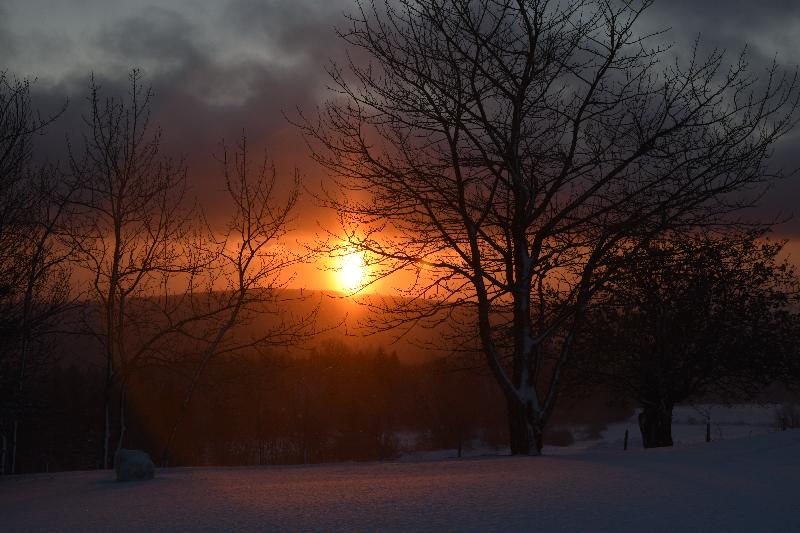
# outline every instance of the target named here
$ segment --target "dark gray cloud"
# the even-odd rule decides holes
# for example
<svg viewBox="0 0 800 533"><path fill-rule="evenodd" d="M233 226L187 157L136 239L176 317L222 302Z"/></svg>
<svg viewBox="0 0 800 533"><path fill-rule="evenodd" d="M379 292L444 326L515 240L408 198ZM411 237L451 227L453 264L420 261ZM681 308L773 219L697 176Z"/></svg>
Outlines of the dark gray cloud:
<svg viewBox="0 0 800 533"><path fill-rule="evenodd" d="M695 39L700 39L700 53L707 53L716 48L727 50L729 61L733 61L745 47L752 74L761 76L774 60L789 73L800 64L800 3L792 0L764 0L757 2L746 0L659 0L644 19L649 29L670 28L664 39L674 43L673 52L679 56L687 54ZM765 219L782 218L792 215L800 215L800 175L774 184L753 212L754 217ZM782 168L788 173L800 167L800 155L795 147L800 140L800 132L796 131L777 147L770 163L771 168ZM800 219L780 226L779 231L794 238L800 237Z"/></svg>
<svg viewBox="0 0 800 533"><path fill-rule="evenodd" d="M676 51L685 53L695 38L699 37L702 52L715 47L727 50L731 60L746 46L751 69L754 75L761 75L774 59L789 72L800 64L800 2L792 0L764 0L757 2L746 0L705 0L701 1L683 0L660 0L650 11L647 22L652 27L671 27L667 38L675 42ZM775 183L760 204L754 215L763 218L780 218L792 215L800 216L800 175ZM783 168L787 173L800 168L800 154L795 147L800 140L800 132L796 131L777 147L770 164L774 168ZM786 235L795 238L800 237L800 220L794 220L778 228Z"/></svg>
<svg viewBox="0 0 800 533"><path fill-rule="evenodd" d="M2 55L6 57L16 53L16 44L8 24L8 9L0 6L0 50L3 50ZM4 66L0 64L0 69L4 69Z"/></svg>
<svg viewBox="0 0 800 533"><path fill-rule="evenodd" d="M280 167L287 173L295 166L313 177L300 135L284 118L284 113L292 113L296 106L313 107L323 95L324 65L336 40L334 24L348 3L306 1L284 2L263 2L235 0L219 10L209 6L200 16L188 9L143 6L120 17L105 18L97 27L74 26L67 37L81 35L80 41L64 37L62 41L74 58L73 65L59 65L57 76L41 76L39 69L46 70L50 62L32 54L28 70L14 63L14 72L40 77L35 86L37 102L45 111L58 109L67 98L70 105L41 147L51 159L64 155L63 136L69 133L74 139L80 127L90 71L94 73L105 95L124 95L127 89L127 76L131 68L140 67L154 91L153 119L165 129L165 149L187 155L195 191L213 213L214 199L222 184L214 156L223 137L229 142L246 132L255 151L267 146ZM19 43L34 37L31 32L0 31L0 42ZM0 48L0 65L14 62L8 48Z"/></svg>
<svg viewBox="0 0 800 533"><path fill-rule="evenodd" d="M304 54L306 59L311 59L320 54L329 54L339 43L332 29L342 20L342 15L350 9L354 3L350 0L337 0L310 2L288 2L284 0L233 0L226 11L225 18L243 33L260 40L271 47L293 55ZM320 32L321 28L327 31Z"/></svg>
<svg viewBox="0 0 800 533"><path fill-rule="evenodd" d="M93 40L93 45L103 50L117 62L122 62L121 67L146 63L157 64L159 70L168 72L182 69L188 64L207 64L207 57L202 48L204 43L198 41L198 28L178 12L162 8L155 7L121 20L110 27L103 28Z"/></svg>
<svg viewBox="0 0 800 533"><path fill-rule="evenodd" d="M18 74L38 77L37 98L45 110L58 108L68 98L71 106L53 136L59 138L79 124L89 73L93 71L108 94L125 94L127 72L133 67L141 67L155 92L154 119L164 127L167 148L186 154L200 199L211 198L220 187L213 155L221 138L231 139L246 129L255 147L268 146L284 170L297 165L314 181L318 171L309 162L299 133L283 119L283 112L292 115L296 106L311 108L325 96L325 63L344 53L333 27L346 24L342 15L353 7L353 0L174 0L157 3L150 0L66 0L55 3L43 0L7 0L0 9L0 69L7 68ZM785 0L659 0L643 19L643 31L672 28L662 39L674 42L673 53L684 56L696 37L700 34L704 51L719 46L735 53L748 43L753 70L757 72L776 56L781 63L792 66L800 62L800 2ZM778 185L766 199L760 213L792 212L800 192L800 179ZM777 150L774 164L789 168L800 167L800 157L790 142ZM785 226L784 231L800 235L800 222Z"/></svg>

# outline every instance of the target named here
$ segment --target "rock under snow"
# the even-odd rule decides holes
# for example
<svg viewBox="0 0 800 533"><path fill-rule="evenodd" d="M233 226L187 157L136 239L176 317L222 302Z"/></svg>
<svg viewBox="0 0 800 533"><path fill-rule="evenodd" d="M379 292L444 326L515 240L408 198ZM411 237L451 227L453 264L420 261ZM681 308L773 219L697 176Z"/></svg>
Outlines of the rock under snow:
<svg viewBox="0 0 800 533"><path fill-rule="evenodd" d="M148 480L154 478L155 466L148 453L138 450L120 449L115 455L114 461L117 481Z"/></svg>

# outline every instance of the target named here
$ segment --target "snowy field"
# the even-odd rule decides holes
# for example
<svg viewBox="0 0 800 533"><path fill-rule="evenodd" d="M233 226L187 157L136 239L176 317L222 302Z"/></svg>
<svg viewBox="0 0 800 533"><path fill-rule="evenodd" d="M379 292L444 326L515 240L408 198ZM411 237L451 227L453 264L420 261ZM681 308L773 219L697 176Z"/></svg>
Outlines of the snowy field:
<svg viewBox="0 0 800 533"><path fill-rule="evenodd" d="M499 457L433 461L281 467L164 469L150 482L116 483L109 472L83 472L20 476L0 480L0 531L331 531L375 530L388 531L648 531L800 531L800 429L715 442L688 444L672 449L623 451L606 449L532 458Z"/></svg>
<svg viewBox="0 0 800 533"><path fill-rule="evenodd" d="M779 404L754 405L750 404L727 405L715 404L703 404L694 406L682 405L674 407L672 429L674 446L678 448L706 441L706 421L711 420L711 442L751 437L776 432L776 416ZM628 450L640 450L643 446L639 428L637 411L626 421L610 424L597 435L593 435L590 428L582 426L559 426L552 429L568 430L575 440L569 446L544 446L544 455L571 455L589 452L623 450L625 431L629 433ZM419 436L414 434L399 434L400 447L406 449L399 461L413 461L457 458L457 449L426 451L409 451L416 445ZM476 440L468 444L463 450L462 457L480 457L488 455L507 455L511 452L507 447L491 448Z"/></svg>
<svg viewBox="0 0 800 533"><path fill-rule="evenodd" d="M776 404L756 405L735 405L705 404L696 406L682 405L674 407L672 430L674 445L680 447L706 441L706 420L711 422L711 440L715 442L730 439L747 438L776 431L776 411L780 406ZM642 441L638 423L638 412L624 422L609 425L601 434L599 439L588 438L582 428L569 428L577 441L567 449L551 447L546 450L551 453L570 453L578 451L607 449L622 450L625 431L629 432L629 449L642 449Z"/></svg>

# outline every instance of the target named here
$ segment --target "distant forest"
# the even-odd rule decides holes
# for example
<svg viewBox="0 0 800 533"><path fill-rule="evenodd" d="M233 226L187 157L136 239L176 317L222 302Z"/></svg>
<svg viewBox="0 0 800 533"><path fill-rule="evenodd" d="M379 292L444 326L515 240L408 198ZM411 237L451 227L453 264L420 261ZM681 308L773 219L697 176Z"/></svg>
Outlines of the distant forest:
<svg viewBox="0 0 800 533"><path fill-rule="evenodd" d="M169 466L293 464L394 459L407 452L448 449L456 456L476 445L488 449L503 450L507 445L503 398L488 374L442 359L402 364L396 354L379 349L354 351L341 341L329 341L306 355L229 356L216 359L207 369L169 458ZM20 436L19 473L100 468L102 434L102 373L96 366L71 364L66 360L38 377L33 395L36 399ZM156 459L163 451L192 366L186 364L174 367L152 367L141 371L129 385L126 402L126 446L146 450ZM595 393L589 402L584 394L566 398L553 426L582 425L598 436L608 422L627 419L634 408ZM572 434L562 427L545 436L545 443L564 446L572 443Z"/></svg>

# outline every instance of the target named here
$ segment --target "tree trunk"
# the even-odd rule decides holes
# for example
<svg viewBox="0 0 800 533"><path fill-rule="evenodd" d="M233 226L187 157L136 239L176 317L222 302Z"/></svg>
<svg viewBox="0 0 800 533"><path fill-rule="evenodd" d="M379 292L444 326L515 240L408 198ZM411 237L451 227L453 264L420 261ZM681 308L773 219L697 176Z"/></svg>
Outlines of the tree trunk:
<svg viewBox="0 0 800 533"><path fill-rule="evenodd" d="M527 407L517 398L507 400L509 428L509 440L512 455L541 455L543 429L540 424L536 424L533 419L531 409Z"/></svg>
<svg viewBox="0 0 800 533"><path fill-rule="evenodd" d="M125 415L126 398L127 388L127 384L122 384L120 394L119 416L120 418L120 427L118 440L115 452L115 458L117 452L124 448L124 441L127 429Z"/></svg>
<svg viewBox="0 0 800 533"><path fill-rule="evenodd" d="M107 347L106 358L106 369L104 395L103 400L104 404L103 421L104 429L102 447L102 469L109 469L111 437L112 437L112 415L111 413L112 407L114 376L113 371L113 355L111 349Z"/></svg>
<svg viewBox="0 0 800 533"><path fill-rule="evenodd" d="M12 441L11 454L10 467L9 472L12 474L16 474L17 448L18 440L19 420L14 420L12 435ZM4 435L3 440L3 461L5 461L6 451L6 440Z"/></svg>
<svg viewBox="0 0 800 533"><path fill-rule="evenodd" d="M6 437L3 433L0 437L2 444L0 448L0 476L5 474L5 470L7 447L7 441Z"/></svg>
<svg viewBox="0 0 800 533"><path fill-rule="evenodd" d="M103 453L102 469L109 469L108 458L109 460L109 448L111 436L110 405L110 398L105 398L104 415L104 420Z"/></svg>
<svg viewBox="0 0 800 533"><path fill-rule="evenodd" d="M642 413L639 414L638 419L644 448L668 447L673 446L672 433L671 435L672 412L673 406L670 404L662 404L658 405L648 405L644 406Z"/></svg>

